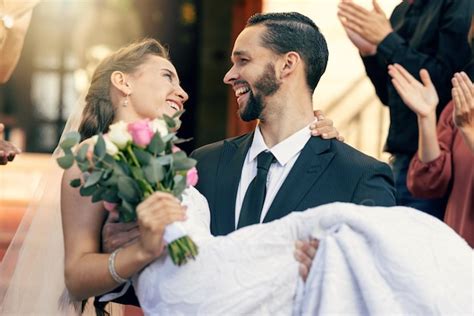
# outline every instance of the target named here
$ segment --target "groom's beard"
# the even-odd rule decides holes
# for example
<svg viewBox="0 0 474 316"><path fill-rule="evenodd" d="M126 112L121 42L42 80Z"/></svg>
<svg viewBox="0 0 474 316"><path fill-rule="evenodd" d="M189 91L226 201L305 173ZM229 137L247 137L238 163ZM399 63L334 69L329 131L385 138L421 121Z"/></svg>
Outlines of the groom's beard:
<svg viewBox="0 0 474 316"><path fill-rule="evenodd" d="M277 92L281 85L281 83L277 80L275 72L273 63L269 63L265 66L265 70L261 77L256 81L255 85L255 94L250 90L249 94L249 98L246 105L242 108L239 114L242 120L247 122L252 121L256 119L262 119L261 115L265 107L264 98L272 95Z"/></svg>

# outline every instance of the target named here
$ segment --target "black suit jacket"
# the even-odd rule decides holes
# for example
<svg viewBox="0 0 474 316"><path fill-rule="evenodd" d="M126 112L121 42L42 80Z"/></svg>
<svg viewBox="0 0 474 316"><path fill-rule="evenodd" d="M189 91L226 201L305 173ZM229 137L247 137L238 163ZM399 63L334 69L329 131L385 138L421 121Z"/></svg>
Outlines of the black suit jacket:
<svg viewBox="0 0 474 316"><path fill-rule="evenodd" d="M392 172L387 164L378 161L337 140L324 140L318 137L312 137L305 146L274 199L263 221L268 222L282 217L294 211L302 211L308 208L337 201L380 206L395 206L395 190L393 184ZM239 137L229 139L204 146L194 151L191 156L198 161L197 166L199 177L197 188L208 200L211 212L211 232L215 235L225 235L235 230L235 203L243 165L245 158L253 139L253 132Z"/></svg>

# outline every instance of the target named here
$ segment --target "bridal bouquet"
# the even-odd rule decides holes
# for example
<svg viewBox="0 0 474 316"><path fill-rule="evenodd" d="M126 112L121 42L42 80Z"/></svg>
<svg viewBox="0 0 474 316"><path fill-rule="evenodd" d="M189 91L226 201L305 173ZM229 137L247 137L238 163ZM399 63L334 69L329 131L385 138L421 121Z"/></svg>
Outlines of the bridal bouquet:
<svg viewBox="0 0 474 316"><path fill-rule="evenodd" d="M136 220L136 206L155 191L168 192L179 198L188 186L194 186L197 182L197 171L195 167L196 161L187 157L176 145L184 141L176 136L175 130L179 127L179 112L172 117L164 116L164 119L144 120L128 124L122 121L110 125L109 131L106 135L99 134L79 144L80 136L78 132L72 132L67 135L60 145L65 155L57 159L59 166L64 169L69 169L75 162L82 172L81 177L69 182L72 187L79 188L81 196L92 196L92 203L103 201L105 209L118 211L120 221L127 222ZM194 259L198 252L197 246L188 236L180 223L172 223L165 228L164 238L167 244L169 254L176 265L181 265L186 263L188 259Z"/></svg>

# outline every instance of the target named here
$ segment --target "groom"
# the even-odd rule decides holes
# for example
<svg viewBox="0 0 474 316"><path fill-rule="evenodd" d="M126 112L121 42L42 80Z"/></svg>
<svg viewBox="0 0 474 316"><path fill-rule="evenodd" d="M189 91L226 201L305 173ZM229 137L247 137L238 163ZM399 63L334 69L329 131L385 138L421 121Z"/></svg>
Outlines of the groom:
<svg viewBox="0 0 474 316"><path fill-rule="evenodd" d="M224 78L225 83L231 85L236 94L240 117L246 121L259 119L259 123L254 132L208 145L194 151L191 156L199 161L197 165L200 178L197 188L208 200L211 212L211 232L215 235L226 235L239 228L261 222L268 222L282 217L294 211L302 211L308 208L337 201L384 206L395 206L395 195L391 171L387 165L365 155L338 140L325 140L318 137L311 137L308 126L314 121L312 95L326 67L328 56L326 41L313 21L299 13L254 14L236 40L232 54L233 65ZM308 254L299 262L310 260L315 250L305 243Z"/></svg>
<svg viewBox="0 0 474 316"><path fill-rule="evenodd" d="M270 13L255 15L249 19L246 27L236 39L231 58L233 65L224 78L225 83L231 85L237 98L240 116L244 121L259 120L257 128L251 133L205 146L192 153L192 157L196 159L200 178L197 188L207 198L211 211L211 232L216 235L225 235L240 227L261 222L268 222L282 217L293 211L301 211L311 207L337 201L384 206L395 205L393 182L389 166L359 152L344 143L310 136L308 127L314 119L312 108L312 95L326 67L328 56L326 41L312 20L298 13ZM268 153L271 161L263 181L267 185L263 198L256 198L248 189L259 191L253 179L260 176L262 153Z"/></svg>

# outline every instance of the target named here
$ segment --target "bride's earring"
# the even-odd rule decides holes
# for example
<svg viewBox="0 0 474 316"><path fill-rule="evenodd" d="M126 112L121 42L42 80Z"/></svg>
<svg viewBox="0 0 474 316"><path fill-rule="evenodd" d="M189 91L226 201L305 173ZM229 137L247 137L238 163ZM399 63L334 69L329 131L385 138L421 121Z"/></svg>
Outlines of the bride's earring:
<svg viewBox="0 0 474 316"><path fill-rule="evenodd" d="M128 93L125 97L125 99L122 105L123 107L127 107L129 102L129 100L128 99L129 95Z"/></svg>

